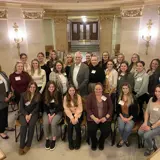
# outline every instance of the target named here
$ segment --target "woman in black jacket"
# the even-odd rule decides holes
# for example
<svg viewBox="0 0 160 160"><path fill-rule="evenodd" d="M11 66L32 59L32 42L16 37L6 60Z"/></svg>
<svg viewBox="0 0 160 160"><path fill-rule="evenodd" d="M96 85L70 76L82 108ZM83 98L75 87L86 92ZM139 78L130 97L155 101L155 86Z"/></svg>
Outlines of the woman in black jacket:
<svg viewBox="0 0 160 160"><path fill-rule="evenodd" d="M128 148L129 146L128 138L134 126L138 113L138 104L132 93L132 91L131 86L127 83L126 83L122 85L120 93L118 100L117 110L118 120L118 126L121 137L121 139L117 145L118 148L122 147L124 143L125 143Z"/></svg>
<svg viewBox="0 0 160 160"><path fill-rule="evenodd" d="M20 115L19 120L21 125L20 132L20 143L19 154L22 155L28 152L31 146L34 133L34 130L36 123L38 119L39 107L40 95L38 91L37 84L34 82L30 82L28 86L27 91L23 94L21 95L20 104ZM27 132L27 128L28 130L28 135ZM27 136L27 140L26 142L26 138Z"/></svg>
<svg viewBox="0 0 160 160"><path fill-rule="evenodd" d="M62 95L59 91L58 93L55 83L56 82L50 81L47 84L45 92L44 103L44 111L43 118L44 132L46 140L45 148L48 149L53 150L55 147L57 132L57 125L59 122L62 116L63 107L62 102ZM51 141L49 138L49 127L51 127Z"/></svg>

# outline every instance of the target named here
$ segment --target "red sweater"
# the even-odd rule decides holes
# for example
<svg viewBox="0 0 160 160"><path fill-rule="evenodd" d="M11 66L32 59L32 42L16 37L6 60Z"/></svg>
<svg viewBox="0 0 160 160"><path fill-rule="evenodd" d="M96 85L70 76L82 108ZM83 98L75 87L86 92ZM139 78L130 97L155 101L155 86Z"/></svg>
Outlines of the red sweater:
<svg viewBox="0 0 160 160"><path fill-rule="evenodd" d="M31 78L27 72L23 72L19 74L18 74L14 72L15 73L12 73L9 77L10 82L11 86L15 92L16 91L18 93L22 93L26 91L27 88L29 83L31 80Z"/></svg>

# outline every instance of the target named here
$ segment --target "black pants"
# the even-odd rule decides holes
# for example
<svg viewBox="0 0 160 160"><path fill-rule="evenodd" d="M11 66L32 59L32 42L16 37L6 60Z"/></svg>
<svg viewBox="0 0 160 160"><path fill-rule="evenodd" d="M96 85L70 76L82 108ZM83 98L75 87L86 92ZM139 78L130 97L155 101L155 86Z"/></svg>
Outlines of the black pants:
<svg viewBox="0 0 160 160"><path fill-rule="evenodd" d="M78 119L78 123L74 125L70 122L70 118L68 117L66 117L66 119L68 126L68 140L69 144L73 144L73 128L75 128L76 134L76 143L79 144L81 143L81 128L82 116Z"/></svg>
<svg viewBox="0 0 160 160"><path fill-rule="evenodd" d="M31 147L33 137L34 133L34 129L38 118L38 114L35 114L34 116L33 114L29 122L30 123L27 123L24 115L20 115L19 120L21 124L20 133L20 148L24 149L22 148L26 147L24 146ZM25 143L26 137L27 135L27 140ZM27 132L27 128L28 130L28 135Z"/></svg>
<svg viewBox="0 0 160 160"><path fill-rule="evenodd" d="M138 103L140 108L139 119L142 119L144 116L143 110L143 106L144 102L148 103L149 99L149 95L148 94L145 94L141 95L141 96L137 98Z"/></svg>
<svg viewBox="0 0 160 160"><path fill-rule="evenodd" d="M112 93L110 97L111 97L113 107L113 111L116 112L116 105L115 107L116 101L116 93Z"/></svg>
<svg viewBox="0 0 160 160"><path fill-rule="evenodd" d="M0 133L4 133L6 127L8 127L8 107L5 108L1 110L0 111Z"/></svg>
<svg viewBox="0 0 160 160"><path fill-rule="evenodd" d="M91 121L92 122L88 121L88 130L89 138L91 139L92 145L92 146L96 147L97 143L97 130L100 129L101 133L99 140L99 144L104 144L106 138L110 135L111 131L111 122L107 122L107 121L103 123L97 124L95 122Z"/></svg>

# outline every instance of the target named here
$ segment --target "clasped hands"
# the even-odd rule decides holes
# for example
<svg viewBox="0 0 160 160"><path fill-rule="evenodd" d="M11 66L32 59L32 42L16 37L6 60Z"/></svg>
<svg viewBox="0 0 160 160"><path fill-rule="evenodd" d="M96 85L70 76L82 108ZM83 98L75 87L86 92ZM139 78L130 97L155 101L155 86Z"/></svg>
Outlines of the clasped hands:
<svg viewBox="0 0 160 160"><path fill-rule="evenodd" d="M108 115L105 117L103 117L100 119L96 117L93 119L96 124L103 123L105 123L110 116Z"/></svg>
<svg viewBox="0 0 160 160"><path fill-rule="evenodd" d="M30 121L32 114L28 114L30 115L26 115L25 118L28 124L29 120Z"/></svg>
<svg viewBox="0 0 160 160"><path fill-rule="evenodd" d="M145 123L143 123L140 128L140 130L147 131L151 130L151 127L149 126Z"/></svg>
<svg viewBox="0 0 160 160"><path fill-rule="evenodd" d="M48 119L50 125L52 121L52 120L55 115L55 112L54 114L50 115L52 114L48 114Z"/></svg>

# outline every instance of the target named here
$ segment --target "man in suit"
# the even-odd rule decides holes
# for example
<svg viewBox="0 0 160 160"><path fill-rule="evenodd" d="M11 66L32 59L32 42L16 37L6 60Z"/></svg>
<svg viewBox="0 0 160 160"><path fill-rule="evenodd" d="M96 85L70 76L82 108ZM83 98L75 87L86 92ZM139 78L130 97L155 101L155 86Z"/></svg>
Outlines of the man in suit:
<svg viewBox="0 0 160 160"><path fill-rule="evenodd" d="M89 73L89 69L87 65L83 63L82 62L82 55L80 51L79 51L75 53L75 62L71 67L69 76L69 80L70 84L74 85L79 92L81 96L86 96L88 94L88 90L86 89L88 89Z"/></svg>

